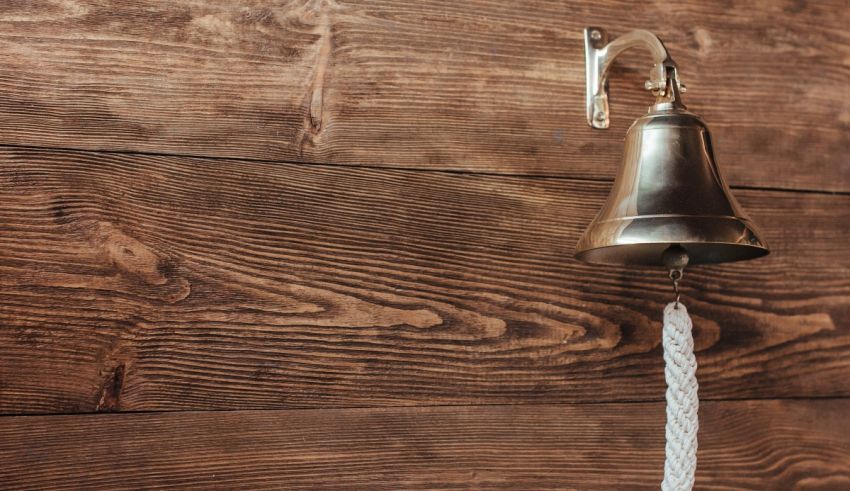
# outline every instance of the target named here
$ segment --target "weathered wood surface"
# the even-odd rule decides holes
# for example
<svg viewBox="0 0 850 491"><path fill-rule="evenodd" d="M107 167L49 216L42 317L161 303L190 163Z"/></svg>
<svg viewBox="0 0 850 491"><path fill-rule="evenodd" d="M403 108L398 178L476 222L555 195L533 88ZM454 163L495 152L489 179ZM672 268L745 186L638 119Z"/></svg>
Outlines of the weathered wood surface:
<svg viewBox="0 0 850 491"><path fill-rule="evenodd" d="M643 52L627 53L612 80L613 130L592 132L585 124L582 27L600 25L617 35L635 28L650 29L663 37L680 65L690 107L705 116L714 132L719 160L734 185L850 191L850 84L849 10L844 0L809 2L793 0L710 2L687 0L654 4L612 0L494 2L487 0L447 2L433 0L270 2L219 0L200 2L164 0L111 1L70 0L62 2L4 2L0 9L0 143L95 149L110 149L344 164L360 164L596 178L612 176L621 156L621 141L626 127L652 100L642 89L648 68Z"/></svg>
<svg viewBox="0 0 850 491"><path fill-rule="evenodd" d="M664 392L659 318L672 293L664 272L648 269L590 267L572 259L574 243L605 197L609 184L562 179L495 176L0 148L0 412L62 412L544 402L661 400ZM755 262L690 269L684 282L686 300L694 318L702 398L850 396L850 255L850 195L741 190L737 194L774 247L772 256Z"/></svg>
<svg viewBox="0 0 850 491"><path fill-rule="evenodd" d="M0 417L0 484L5 489L146 489L166 487L181 489L393 489L658 490L663 467L663 403L549 406L500 406L280 411L188 412L82 416ZM697 490L842 491L850 488L850 402L843 400L716 402L702 404Z"/></svg>

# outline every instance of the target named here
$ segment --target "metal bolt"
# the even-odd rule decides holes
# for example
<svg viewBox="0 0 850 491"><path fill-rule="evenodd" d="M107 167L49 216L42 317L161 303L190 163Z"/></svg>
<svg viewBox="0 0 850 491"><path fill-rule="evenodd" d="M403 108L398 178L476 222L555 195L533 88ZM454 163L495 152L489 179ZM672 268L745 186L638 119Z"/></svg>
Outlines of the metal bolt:
<svg viewBox="0 0 850 491"><path fill-rule="evenodd" d="M602 33L598 30L595 29L591 31L590 35L591 39L595 41L599 41L602 37Z"/></svg>
<svg viewBox="0 0 850 491"><path fill-rule="evenodd" d="M665 81L660 81L648 80L645 82L645 86L646 90L660 90L664 89L665 85Z"/></svg>
<svg viewBox="0 0 850 491"><path fill-rule="evenodd" d="M597 112L594 117L597 121L601 122L605 121L606 117L607 116L603 113L605 112Z"/></svg>

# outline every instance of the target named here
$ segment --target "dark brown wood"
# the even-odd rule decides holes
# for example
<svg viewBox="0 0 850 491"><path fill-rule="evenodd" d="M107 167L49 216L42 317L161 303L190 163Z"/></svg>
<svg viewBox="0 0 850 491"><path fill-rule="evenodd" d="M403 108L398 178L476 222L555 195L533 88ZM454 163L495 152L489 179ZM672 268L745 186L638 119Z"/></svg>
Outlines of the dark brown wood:
<svg viewBox="0 0 850 491"><path fill-rule="evenodd" d="M590 267L572 259L574 243L602 202L620 159L624 130L651 100L641 88L649 70L644 53L627 53L611 75L613 129L593 132L585 125L582 27L597 24L618 35L639 27L659 33L679 63L689 107L709 121L720 166L774 249L771 257L747 263L687 269L684 298L694 318L701 401L697 490L846 490L850 488L850 164L849 11L844 2L791 0L641 3L619 0L521 0L517 2L421 0L208 0L59 1L1 3L0 15L0 489L64 489L659 489L664 457L664 386L659 319L673 293L662 270Z"/></svg>
<svg viewBox="0 0 850 491"><path fill-rule="evenodd" d="M681 68L690 107L703 115L713 129L718 157L731 183L749 186L850 191L850 141L847 137L850 106L847 30L850 14L845 1L736 0L720 4L698 0L655 3L609 0L496 2L483 0L457 2L436 0L269 2L218 0L199 2L165 0L103 1L81 0L57 3L5 2L0 13L0 143L335 163L610 179L621 157L621 141L626 128L652 100L642 87L649 70L644 52L627 53L612 78L613 129L593 132L585 124L582 27L597 24L618 35L635 28L650 29L664 38Z"/></svg>
<svg viewBox="0 0 850 491"><path fill-rule="evenodd" d="M573 260L573 245L606 196L609 183L548 178L529 178L35 150L6 148L0 156L0 412L65 412L595 401L662 400L664 391L659 322L663 305L674 296L663 270L591 267ZM737 194L775 249L769 258L746 263L689 269L683 282L685 299L694 318L702 398L850 396L850 255L850 195L741 190Z"/></svg>
<svg viewBox="0 0 850 491"><path fill-rule="evenodd" d="M663 468L663 403L547 406L500 406L284 411L189 412L82 416L0 417L0 483L6 489L148 489L162 486L179 489L354 489L384 490L411 489L658 490ZM697 490L836 491L850 489L850 401L783 401L717 402L702 404Z"/></svg>

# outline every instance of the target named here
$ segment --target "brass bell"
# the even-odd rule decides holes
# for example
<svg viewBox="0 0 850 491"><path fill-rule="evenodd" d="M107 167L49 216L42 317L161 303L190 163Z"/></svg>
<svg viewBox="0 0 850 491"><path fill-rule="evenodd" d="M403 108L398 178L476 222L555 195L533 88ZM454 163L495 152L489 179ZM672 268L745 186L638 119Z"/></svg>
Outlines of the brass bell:
<svg viewBox="0 0 850 491"><path fill-rule="evenodd" d="M623 162L606 202L577 244L576 258L591 263L630 265L655 265L671 267L664 251L685 249L685 262L692 264L718 263L756 258L768 254L769 250L761 235L730 192L717 167L707 126L698 116L688 111L681 101L682 86L679 82L676 67L658 38L646 31L635 31L608 44L604 32L597 28L588 28L585 33L588 71L588 118L592 126L604 129L608 124L607 89L607 71L613 58L623 50L633 46L648 47L656 62L647 85L656 94L656 103L650 107L648 113L635 121L626 134Z"/></svg>

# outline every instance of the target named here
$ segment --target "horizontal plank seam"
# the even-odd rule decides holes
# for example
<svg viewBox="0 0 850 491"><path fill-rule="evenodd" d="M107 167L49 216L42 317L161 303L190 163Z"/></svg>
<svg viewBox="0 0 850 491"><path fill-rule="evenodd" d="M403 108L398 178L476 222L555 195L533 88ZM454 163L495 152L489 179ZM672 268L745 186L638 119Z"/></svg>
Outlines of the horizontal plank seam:
<svg viewBox="0 0 850 491"><path fill-rule="evenodd" d="M159 157L170 157L256 163L300 165L319 167L348 168L355 169L382 170L468 175L476 175L494 177L508 177L528 179L551 179L593 182L613 182L613 178L594 178L582 176L561 176L542 174L527 174L504 172L486 172L458 169L419 168L361 164L353 163L337 163L279 160L242 157L229 157L174 153L130 150L118 150L90 149L71 147L24 145L18 144L0 143L0 148L19 149L45 151L57 151L90 154L121 155ZM785 192L807 194L814 194L834 196L850 196L850 191L825 190L789 187L740 185L732 185L731 188L742 190Z"/></svg>
<svg viewBox="0 0 850 491"><path fill-rule="evenodd" d="M338 411L367 409L384 410L407 409L450 408L496 407L592 406L652 404L662 404L666 401L662 399L624 400L578 402L508 403L458 404L419 404L374 406L366 405L360 405L325 407L271 408L256 407L234 408L190 409L160 410L131 410L109 411L26 413L0 413L0 418L36 417L67 416L137 414L178 413L241 412L296 412L319 411ZM810 396L753 397L737 398L700 398L701 403L749 402L762 401L805 401L850 400L850 394L844 395Z"/></svg>

